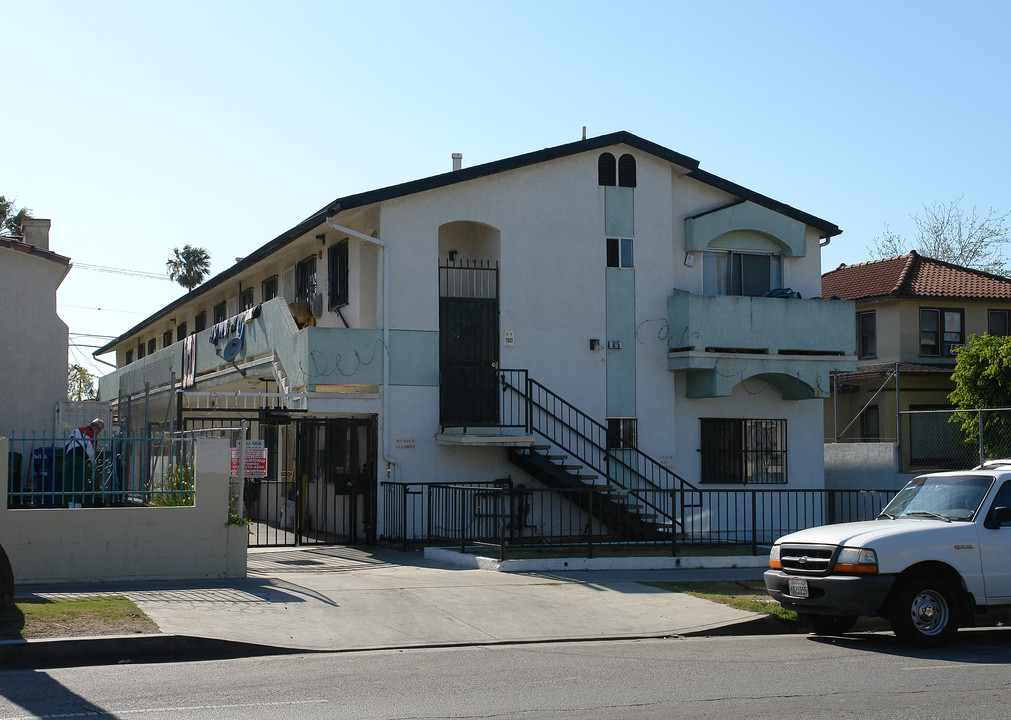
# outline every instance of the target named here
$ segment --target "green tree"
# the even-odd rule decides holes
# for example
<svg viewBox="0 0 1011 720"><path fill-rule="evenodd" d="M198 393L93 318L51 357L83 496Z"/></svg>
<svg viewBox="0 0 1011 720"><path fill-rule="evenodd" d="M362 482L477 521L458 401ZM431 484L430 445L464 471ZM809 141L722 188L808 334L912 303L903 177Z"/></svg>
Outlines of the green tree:
<svg viewBox="0 0 1011 720"><path fill-rule="evenodd" d="M68 382L68 400L75 401L92 400L97 399L97 377L79 364L74 364L69 367Z"/></svg>
<svg viewBox="0 0 1011 720"><path fill-rule="evenodd" d="M31 216L31 210L23 207L18 210L15 206L15 202L14 198L9 200L4 196L0 196L0 235L15 236L23 236L22 223L24 219Z"/></svg>
<svg viewBox="0 0 1011 720"><path fill-rule="evenodd" d="M169 277L190 291L202 282L205 277L209 272L210 264L210 255L204 248L196 248L187 244L180 250L177 246L167 261L167 269Z"/></svg>
<svg viewBox="0 0 1011 720"><path fill-rule="evenodd" d="M996 274L1005 274L1007 270L1003 253L1004 247L1011 237L1008 221L1011 211L1003 213L991 207L984 215L974 206L968 211L962 207L962 195L950 202L924 205L921 212L913 216L917 232L912 242L886 227L882 235L873 239L873 247L867 248L873 257L882 258L904 254L913 248L922 255L943 261Z"/></svg>
<svg viewBox="0 0 1011 720"><path fill-rule="evenodd" d="M965 346L957 350L957 362L952 378L956 388L948 395L953 406L962 411L971 411L1011 407L1011 337L986 335L980 336L972 335ZM996 411L992 412L955 412L950 421L957 424L961 429L965 442L975 447L979 446L981 429L983 434L983 452L986 458L1000 458L1011 457L1011 411Z"/></svg>

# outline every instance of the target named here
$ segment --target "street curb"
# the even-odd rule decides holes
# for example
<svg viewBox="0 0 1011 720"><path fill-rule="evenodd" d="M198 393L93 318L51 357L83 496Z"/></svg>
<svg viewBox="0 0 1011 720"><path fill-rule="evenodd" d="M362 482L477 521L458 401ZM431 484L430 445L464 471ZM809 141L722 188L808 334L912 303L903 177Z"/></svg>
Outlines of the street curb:
<svg viewBox="0 0 1011 720"><path fill-rule="evenodd" d="M36 669L142 663L187 662L303 654L365 653L369 652L573 643L625 641L680 638L790 634L793 630L772 618L758 617L726 624L701 627L687 630L656 633L542 638L525 640L496 640L480 642L437 642L382 646L346 648L305 648L283 647L192 636L160 634L124 636L98 636L75 638L0 641L0 669Z"/></svg>
<svg viewBox="0 0 1011 720"><path fill-rule="evenodd" d="M423 555L427 559L467 569L477 569L501 572L552 572L594 570L650 570L754 568L763 570L768 568L768 557L764 555L757 556L693 557L622 557L511 559L499 561L492 558L464 553L452 548L425 547Z"/></svg>
<svg viewBox="0 0 1011 720"><path fill-rule="evenodd" d="M222 659L303 653L314 651L304 649L288 648L185 635L151 634L122 636L94 636L75 638L0 641L0 668L35 668L119 664L138 662L169 662Z"/></svg>

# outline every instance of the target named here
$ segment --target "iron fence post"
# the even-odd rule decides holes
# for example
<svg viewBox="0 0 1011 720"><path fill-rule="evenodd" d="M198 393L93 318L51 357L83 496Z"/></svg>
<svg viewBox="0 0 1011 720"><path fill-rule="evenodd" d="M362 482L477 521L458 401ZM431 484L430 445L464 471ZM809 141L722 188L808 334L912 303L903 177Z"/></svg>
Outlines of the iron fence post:
<svg viewBox="0 0 1011 720"><path fill-rule="evenodd" d="M751 536L752 555L757 557L757 493L753 489L751 492L751 525L752 529Z"/></svg>
<svg viewBox="0 0 1011 720"><path fill-rule="evenodd" d="M407 490L406 486L401 486L402 504L402 512L401 531L403 548L406 553L407 547L407 540L406 536L407 522Z"/></svg>
<svg viewBox="0 0 1011 720"><path fill-rule="evenodd" d="M465 524L465 511L466 503L461 500L460 503L460 523L459 527L461 548L461 553L466 553L465 530L464 532Z"/></svg>
<svg viewBox="0 0 1011 720"><path fill-rule="evenodd" d="M504 548L505 542L505 530L506 526L505 515L506 506L505 499L505 488L498 488L499 508L499 561L502 562L505 558Z"/></svg>
<svg viewBox="0 0 1011 720"><path fill-rule="evenodd" d="M672 488L671 493L671 511L670 515L671 521L671 557L677 557L677 528L675 525L675 517L674 508L677 503L677 495L679 491ZM683 505L683 499L681 504Z"/></svg>

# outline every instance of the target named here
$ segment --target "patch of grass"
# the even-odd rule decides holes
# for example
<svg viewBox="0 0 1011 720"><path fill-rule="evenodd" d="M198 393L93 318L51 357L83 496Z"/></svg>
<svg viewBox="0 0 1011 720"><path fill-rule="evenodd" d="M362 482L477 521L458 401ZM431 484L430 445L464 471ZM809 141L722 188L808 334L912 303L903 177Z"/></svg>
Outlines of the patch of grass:
<svg viewBox="0 0 1011 720"><path fill-rule="evenodd" d="M800 626L796 612L785 609L768 595L762 580L730 581L664 582L650 582L644 584L669 591L683 593L746 611L768 615L792 627Z"/></svg>
<svg viewBox="0 0 1011 720"><path fill-rule="evenodd" d="M60 598L34 598L15 602L15 608L0 610L0 640L64 637L119 634L154 633L159 631L157 625L130 600L123 596L100 596L68 599Z"/></svg>

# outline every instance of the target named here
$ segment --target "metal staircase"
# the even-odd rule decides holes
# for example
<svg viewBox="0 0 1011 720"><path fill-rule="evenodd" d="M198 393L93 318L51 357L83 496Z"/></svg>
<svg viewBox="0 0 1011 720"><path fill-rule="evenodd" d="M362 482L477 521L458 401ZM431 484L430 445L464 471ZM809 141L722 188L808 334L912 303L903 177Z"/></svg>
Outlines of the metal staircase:
<svg viewBox="0 0 1011 720"><path fill-rule="evenodd" d="M525 371L500 371L503 392L519 395L524 406L527 432L547 440L546 444L511 449L509 460L548 487L572 491L573 497L591 495L587 510L597 519L623 529L636 538L673 537L683 527L684 491L697 490L693 485L633 446L615 447L606 427L538 382L528 377Z"/></svg>

